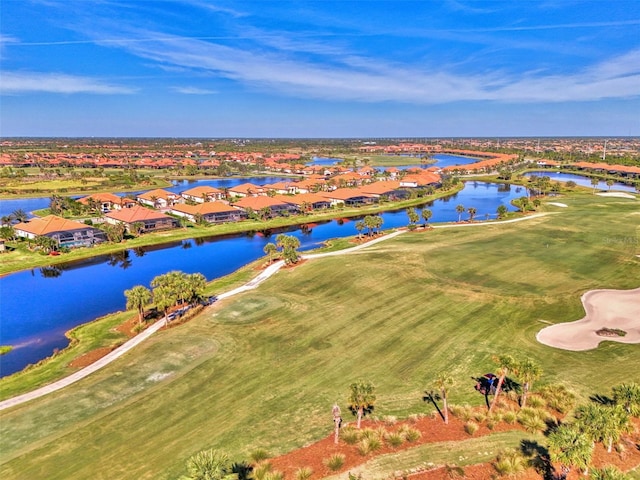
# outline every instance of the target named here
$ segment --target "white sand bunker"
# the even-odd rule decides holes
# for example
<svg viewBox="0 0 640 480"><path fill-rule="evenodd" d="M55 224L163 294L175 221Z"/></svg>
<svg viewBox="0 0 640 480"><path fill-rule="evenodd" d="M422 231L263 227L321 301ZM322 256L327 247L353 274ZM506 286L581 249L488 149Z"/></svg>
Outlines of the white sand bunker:
<svg viewBox="0 0 640 480"><path fill-rule="evenodd" d="M620 192L600 192L602 193L597 193L597 195L605 197L610 197L627 198L633 199L637 198L633 195L628 193Z"/></svg>
<svg viewBox="0 0 640 480"><path fill-rule="evenodd" d="M566 208L567 206L566 204L558 202L547 202L548 205L551 205L559 207Z"/></svg>
<svg viewBox="0 0 640 480"><path fill-rule="evenodd" d="M607 340L630 344L640 343L640 288L632 290L595 290L585 293L581 299L585 309L586 315L583 319L572 322L558 324L543 328L536 337L539 342L552 347L575 351L582 351L596 348L600 342ZM624 336L616 335L615 330L626 332ZM607 328L608 332L601 332ZM603 333L609 334L603 337ZM601 334L596 333L600 330Z"/></svg>

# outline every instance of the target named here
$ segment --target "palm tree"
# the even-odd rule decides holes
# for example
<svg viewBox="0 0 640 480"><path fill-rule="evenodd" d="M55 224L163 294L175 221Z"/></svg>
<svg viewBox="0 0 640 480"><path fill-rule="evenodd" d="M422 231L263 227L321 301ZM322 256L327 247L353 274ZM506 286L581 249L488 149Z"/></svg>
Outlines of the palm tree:
<svg viewBox="0 0 640 480"><path fill-rule="evenodd" d="M427 223L431 217L432 217L433 213L430 209L426 208L425 208L421 211L421 215L424 221L424 228L428 227L427 226Z"/></svg>
<svg viewBox="0 0 640 480"><path fill-rule="evenodd" d="M590 469L590 475L593 480L631 480L631 477L618 469L617 467L609 465L604 467L601 469Z"/></svg>
<svg viewBox="0 0 640 480"><path fill-rule="evenodd" d="M593 451L594 447L590 439L576 428L569 424L562 424L548 436L548 448L551 460L559 463L563 465L563 469L568 473L572 467L578 468L584 471L588 469Z"/></svg>
<svg viewBox="0 0 640 480"><path fill-rule="evenodd" d="M373 231L376 227L376 217L372 215L366 215L364 219L364 223L365 225L368 229L368 236L372 236L373 235Z"/></svg>
<svg viewBox="0 0 640 480"><path fill-rule="evenodd" d="M610 191L612 186L613 186L615 182L611 179L608 179L606 182L607 187L608 185L608 190Z"/></svg>
<svg viewBox="0 0 640 480"><path fill-rule="evenodd" d="M366 225L364 221L360 220L355 223L355 227L358 232L358 239L360 239L362 235L362 233L361 233L366 227Z"/></svg>
<svg viewBox="0 0 640 480"><path fill-rule="evenodd" d="M150 290L142 285L132 287L132 289L125 290L124 294L127 299L126 308L129 309L137 309L139 316L139 324L142 324L144 316L144 307L152 302L152 294Z"/></svg>
<svg viewBox="0 0 640 480"><path fill-rule="evenodd" d="M21 209L16 209L18 210L13 211L11 215L11 216L17 220L17 221L22 223L27 221L28 217L28 213Z"/></svg>
<svg viewBox="0 0 640 480"><path fill-rule="evenodd" d="M349 407L353 414L357 416L357 423L356 427L360 429L362 417L373 411L376 397L374 392L375 388L371 382L360 380L350 385Z"/></svg>
<svg viewBox="0 0 640 480"><path fill-rule="evenodd" d="M271 243L267 243L264 247L263 249L264 253L268 255L269 263L270 264L272 263L273 255L277 252L277 248L275 244Z"/></svg>
<svg viewBox="0 0 640 480"><path fill-rule="evenodd" d="M282 249L282 255L284 260L287 265L297 263L299 259L299 254L297 250L300 246L300 242L297 237L280 234L276 238L276 246Z"/></svg>
<svg viewBox="0 0 640 480"><path fill-rule="evenodd" d="M526 406L527 397L533 383L533 381L538 380L542 374L542 369L539 364L528 358L516 364L516 373L523 382L521 402L521 408Z"/></svg>
<svg viewBox="0 0 640 480"><path fill-rule="evenodd" d="M597 177L592 177L590 182L593 187L594 187L593 192L595 195L596 187L597 187L599 183L599 179Z"/></svg>
<svg viewBox="0 0 640 480"><path fill-rule="evenodd" d="M460 204L459 203L456 207L456 211L458 214L458 223L459 221L460 223L462 214L465 212L465 208L464 205Z"/></svg>
<svg viewBox="0 0 640 480"><path fill-rule="evenodd" d="M419 216L415 208L410 208L406 210L409 218L410 225L408 225L412 228L414 228L413 226L418 222L419 218Z"/></svg>
<svg viewBox="0 0 640 480"><path fill-rule="evenodd" d="M496 403L502 388L505 379L510 372L514 370L516 363L515 359L510 355L497 355L493 357L494 362L498 364L498 383L496 387L494 398L491 404L490 403L489 413L491 413Z"/></svg>
<svg viewBox="0 0 640 480"><path fill-rule="evenodd" d="M454 380L451 376L444 372L442 372L435 378L434 386L440 391L441 397L443 401L443 405L444 423L448 425L448 406L447 397L450 386L454 384Z"/></svg>
<svg viewBox="0 0 640 480"><path fill-rule="evenodd" d="M468 211L470 217L468 221L473 222L474 216L475 216L477 212L476 208L472 207L470 207L467 209L467 213Z"/></svg>
<svg viewBox="0 0 640 480"><path fill-rule="evenodd" d="M199 452L188 459L187 466L188 476L181 477L181 480L238 480L238 475L234 473L232 464L227 454L213 449Z"/></svg>
<svg viewBox="0 0 640 480"><path fill-rule="evenodd" d="M497 215L499 219L501 219L505 217L508 211L507 207L504 205L500 205L497 209Z"/></svg>
<svg viewBox="0 0 640 480"><path fill-rule="evenodd" d="M632 427L628 414L621 405L616 405L612 407L598 404L588 404L579 407L576 411L576 424L580 430L588 436L594 442L602 442L606 447L609 454L612 451L613 443L619 441L622 434L629 432Z"/></svg>
<svg viewBox="0 0 640 480"><path fill-rule="evenodd" d="M640 385L633 383L621 384L613 387L613 398L616 404L620 405L630 414L637 416L640 414Z"/></svg>

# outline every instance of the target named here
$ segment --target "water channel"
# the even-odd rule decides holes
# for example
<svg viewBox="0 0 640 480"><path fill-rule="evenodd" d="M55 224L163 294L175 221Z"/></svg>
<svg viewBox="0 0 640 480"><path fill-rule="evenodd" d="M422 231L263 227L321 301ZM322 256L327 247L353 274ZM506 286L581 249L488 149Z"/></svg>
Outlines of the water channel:
<svg viewBox="0 0 640 480"><path fill-rule="evenodd" d="M152 278L172 270L180 270L187 273L201 272L210 280L230 273L263 255L264 244L275 240L267 234L258 232L222 238L195 239L133 250L126 250L116 255L101 256L74 263L19 272L0 278L0 345L13 345L13 350L0 358L0 377L11 374L50 355L56 349L64 348L68 343L64 333L74 327L109 313L124 309L126 301L123 292L135 285L149 285ZM439 200L428 206L434 212L430 222L456 221L458 217L455 209L458 204L477 209L476 219L494 218L497 207L502 204L513 210L510 201L527 193L523 187L469 181L458 194ZM288 234L299 237L303 250L315 249L328 239L356 235L355 219L330 221L307 228L291 227ZM408 221L406 210L383 212L384 228L407 226Z"/></svg>

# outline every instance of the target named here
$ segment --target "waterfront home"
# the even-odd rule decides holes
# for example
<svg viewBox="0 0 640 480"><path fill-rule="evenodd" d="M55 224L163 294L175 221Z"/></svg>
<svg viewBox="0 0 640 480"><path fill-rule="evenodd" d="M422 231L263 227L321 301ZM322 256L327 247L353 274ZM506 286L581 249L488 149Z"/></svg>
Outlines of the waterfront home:
<svg viewBox="0 0 640 480"><path fill-rule="evenodd" d="M60 247L73 247L88 246L105 241L106 237L105 233L101 230L91 226L75 221L66 219L55 215L49 215L41 218L35 218L27 222L19 223L14 226L14 230L17 236L29 239L34 239L39 236L45 236L54 239Z"/></svg>
<svg viewBox="0 0 640 480"><path fill-rule="evenodd" d="M110 193L97 193L78 199L78 202L84 205L90 205L91 203L95 203L99 204L100 211L104 213L114 210L119 210L123 208L130 208L138 204L135 200Z"/></svg>
<svg viewBox="0 0 640 480"><path fill-rule="evenodd" d="M437 174L433 172L427 171L422 171L415 174L409 174L404 176L400 181L400 188L405 187L414 188L421 187L432 186L436 187L440 185L441 177Z"/></svg>
<svg viewBox="0 0 640 480"><path fill-rule="evenodd" d="M168 191L163 189L155 189L141 194L136 197L138 202L144 205L150 206L154 208L165 209L178 202L181 197L177 194Z"/></svg>
<svg viewBox="0 0 640 480"><path fill-rule="evenodd" d="M340 188L335 190L327 192L318 192L318 195L330 201L332 206L337 206L341 204L348 206L357 206L374 203L378 200L374 195L365 193L359 188Z"/></svg>
<svg viewBox="0 0 640 480"><path fill-rule="evenodd" d="M249 183L245 183L229 188L228 191L229 196L244 197L256 196L261 195L266 195L266 190L261 186L256 185Z"/></svg>
<svg viewBox="0 0 640 480"><path fill-rule="evenodd" d="M225 197L225 193L221 190L214 187L206 186L199 186L183 191L180 196L186 200L192 201L198 203L210 202L223 199Z"/></svg>
<svg viewBox="0 0 640 480"><path fill-rule="evenodd" d="M266 184L262 187L267 193L271 191L280 194L294 194L298 193L297 187L295 182L278 182L271 184Z"/></svg>
<svg viewBox="0 0 640 480"><path fill-rule="evenodd" d="M381 181L368 184L362 186L358 189L363 193L371 195L377 198L384 196L390 200L394 200L408 197L408 192L400 187L400 181L389 180L387 181Z"/></svg>
<svg viewBox="0 0 640 480"><path fill-rule="evenodd" d="M141 224L140 232L146 232L170 229L176 227L177 223L175 219L159 211L141 206L137 206L129 209L124 209L107 213L104 216L106 222L114 225L120 223L124 224L128 231L132 231L134 223Z"/></svg>
<svg viewBox="0 0 640 480"><path fill-rule="evenodd" d="M299 211L306 211L330 208L331 204L330 200L317 194L309 193L299 194L290 196L278 195L274 196L273 198L296 206Z"/></svg>
<svg viewBox="0 0 640 480"><path fill-rule="evenodd" d="M263 211L263 212L268 210L270 215L281 215L286 212L291 213L295 213L299 210L297 206L279 199L272 198L268 196L261 196L250 197L252 196L243 197L233 204L236 206L243 209L247 213L251 211L258 212Z"/></svg>
<svg viewBox="0 0 640 480"><path fill-rule="evenodd" d="M204 202L195 205L181 204L174 205L170 210L171 214L181 217L184 217L193 222L196 222L200 216L205 221L209 223L216 223L223 222L238 221L247 218L246 212L240 209L223 202Z"/></svg>

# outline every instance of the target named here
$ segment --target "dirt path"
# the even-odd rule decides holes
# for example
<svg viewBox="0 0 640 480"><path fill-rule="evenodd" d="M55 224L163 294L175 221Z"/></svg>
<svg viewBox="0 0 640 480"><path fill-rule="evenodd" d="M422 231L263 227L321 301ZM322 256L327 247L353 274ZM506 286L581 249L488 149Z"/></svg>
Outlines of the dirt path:
<svg viewBox="0 0 640 480"><path fill-rule="evenodd" d="M82 379L106 366L138 345L165 326L165 319L161 319L133 338L92 364L76 372L69 376L32 391L0 402L0 411L41 397L53 392L57 391ZM230 291L218 295L218 299L224 299L243 292L254 289L278 271L284 265L284 261L277 261L265 269L256 277L244 285ZM399 230L348 249L332 252L302 255L302 258L306 260L331 256L349 254L362 249L405 233L408 230ZM537 214L510 220L495 222L483 222L463 224L436 225L432 228L447 228L470 227L511 223L542 217L550 213Z"/></svg>

